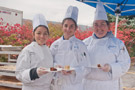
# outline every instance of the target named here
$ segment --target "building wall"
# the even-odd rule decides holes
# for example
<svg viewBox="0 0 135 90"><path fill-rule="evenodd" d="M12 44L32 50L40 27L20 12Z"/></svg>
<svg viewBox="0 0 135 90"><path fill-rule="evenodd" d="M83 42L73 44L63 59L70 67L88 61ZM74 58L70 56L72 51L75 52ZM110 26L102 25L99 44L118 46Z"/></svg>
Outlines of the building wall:
<svg viewBox="0 0 135 90"><path fill-rule="evenodd" d="M0 21L4 24L9 23L10 25L17 24L21 24L22 26L23 22L23 12L18 10L11 9L3 7L0 7Z"/></svg>

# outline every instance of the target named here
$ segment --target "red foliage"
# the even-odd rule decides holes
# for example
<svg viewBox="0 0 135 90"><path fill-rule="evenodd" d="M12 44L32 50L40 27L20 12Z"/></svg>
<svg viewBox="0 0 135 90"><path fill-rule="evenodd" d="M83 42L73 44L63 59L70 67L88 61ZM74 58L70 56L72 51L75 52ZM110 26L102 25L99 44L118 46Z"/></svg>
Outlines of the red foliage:
<svg viewBox="0 0 135 90"><path fill-rule="evenodd" d="M56 38L51 38L47 40L46 45L50 47L52 43L56 40L60 38L61 37L54 37Z"/></svg>
<svg viewBox="0 0 135 90"><path fill-rule="evenodd" d="M77 30L75 33L75 35L78 39L82 40L86 38L87 38L92 35L92 32L90 30L82 31Z"/></svg>
<svg viewBox="0 0 135 90"><path fill-rule="evenodd" d="M29 30L26 26L22 26L19 24L15 24L14 26L10 26L7 22L7 25L5 26L0 26L0 38L1 36L0 40L0 44L3 45L11 44L12 45L19 45L24 46L30 43L32 39L32 30Z"/></svg>
<svg viewBox="0 0 135 90"><path fill-rule="evenodd" d="M118 38L124 42L127 48L130 55L131 56L135 56L135 31L133 28L132 30L130 26L128 27L125 25L123 24L127 22L127 20L122 20L124 21L120 21L118 25L117 32L117 38ZM115 27L115 23L111 23L111 29L113 32L114 34Z"/></svg>
<svg viewBox="0 0 135 90"><path fill-rule="evenodd" d="M0 44L3 45L18 45L25 46L31 42L33 38L32 37L32 29L30 29L26 26L22 26L18 24L16 24L12 26L7 23L4 27L2 24L3 19L0 18ZM124 20L119 22L118 27L117 38L121 39L125 44L130 54L132 53L131 57L132 56L135 54L135 30L130 27L129 28L122 24L128 21L126 20ZM62 33L61 34L61 30L56 30L56 27L57 26L53 27L52 28L52 24L50 24L51 26L50 31L51 37L48 39L46 44L49 46L56 40L61 37ZM75 32L75 36L79 39L82 40L92 35L92 34L91 30L81 31L83 30L78 30ZM111 25L110 29L114 32L115 27L115 23L111 23L110 25ZM59 27L57 27L59 29L60 29L60 25ZM52 35L51 33L52 31ZM55 34L56 32L56 36Z"/></svg>

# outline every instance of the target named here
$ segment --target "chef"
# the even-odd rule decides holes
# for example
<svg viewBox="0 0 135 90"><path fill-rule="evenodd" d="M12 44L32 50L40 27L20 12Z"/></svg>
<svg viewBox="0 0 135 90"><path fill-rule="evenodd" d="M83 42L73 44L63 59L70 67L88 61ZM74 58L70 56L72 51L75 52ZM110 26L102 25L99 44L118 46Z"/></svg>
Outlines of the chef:
<svg viewBox="0 0 135 90"><path fill-rule="evenodd" d="M66 13L64 18L62 22L62 26L63 36L59 39L54 42L51 46L50 48L54 59L54 63L56 67L57 66L63 68L68 65L73 70L69 71L63 70L62 72L56 73L56 77L54 81L54 90L82 90L82 84L83 72L83 68L89 66L90 64L88 60L89 60L89 56L88 53L87 48L84 43L75 37L75 35L74 35L77 28L78 9L78 8L74 6L69 6Z"/></svg>
<svg viewBox="0 0 135 90"><path fill-rule="evenodd" d="M85 77L84 90L120 90L122 89L121 84L121 76L125 74L128 70L130 66L130 58L127 50L123 42L115 37L114 36L110 30L110 28L107 16L102 2L98 2L97 5L96 9L95 18L93 24L93 35L85 39L84 42L87 46L88 51L90 56L91 65L92 65L91 71L88 70L87 72L90 72L85 75Z"/></svg>
<svg viewBox="0 0 135 90"><path fill-rule="evenodd" d="M53 73L48 73L46 70L46 68L49 68L53 66L53 58L51 54L50 49L45 45L46 41L47 40L49 35L49 31L47 23L44 16L42 14L38 14L34 16L33 23L33 42L25 47L19 55L18 60L17 58L16 71L16 78L22 82L22 90L50 90L50 87L53 76Z"/></svg>

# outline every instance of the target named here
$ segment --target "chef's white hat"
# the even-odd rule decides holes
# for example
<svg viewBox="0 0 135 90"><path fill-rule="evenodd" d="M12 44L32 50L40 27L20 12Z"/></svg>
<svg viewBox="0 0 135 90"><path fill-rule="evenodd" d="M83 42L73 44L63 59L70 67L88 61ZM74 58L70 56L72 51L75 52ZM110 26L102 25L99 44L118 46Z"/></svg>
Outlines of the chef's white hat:
<svg viewBox="0 0 135 90"><path fill-rule="evenodd" d="M77 24L78 14L78 8L75 6L69 6L65 15L64 19L69 18L73 19Z"/></svg>
<svg viewBox="0 0 135 90"><path fill-rule="evenodd" d="M42 14L36 14L33 19L33 32L38 26L42 25L48 28L48 25L45 18Z"/></svg>
<svg viewBox="0 0 135 90"><path fill-rule="evenodd" d="M94 21L97 20L107 20L108 21L107 15L104 7L102 2L98 2L96 8L95 16Z"/></svg>

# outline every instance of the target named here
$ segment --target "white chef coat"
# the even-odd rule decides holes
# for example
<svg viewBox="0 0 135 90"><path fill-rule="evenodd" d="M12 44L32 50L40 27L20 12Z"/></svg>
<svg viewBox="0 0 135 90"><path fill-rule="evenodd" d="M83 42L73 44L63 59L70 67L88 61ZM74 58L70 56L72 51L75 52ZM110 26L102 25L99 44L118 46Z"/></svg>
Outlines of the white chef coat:
<svg viewBox="0 0 135 90"><path fill-rule="evenodd" d="M31 80L30 77L30 71L32 68L41 67L48 68L53 66L53 58L51 54L50 49L45 45L41 46L36 42L32 42L31 44L25 47L19 55L18 60L17 58L16 71L16 78L21 81L22 81L23 84L22 89L23 90L50 90L50 85L53 77L53 73L48 73L34 80Z"/></svg>
<svg viewBox="0 0 135 90"><path fill-rule="evenodd" d="M68 40L64 40L63 37L62 37L54 42L51 46L50 49L52 53L54 60L55 65L60 65L64 67L66 65L70 65L70 67L75 68L75 73L74 73L70 75L62 75L61 73L57 73L56 76L55 83L56 81L55 85L55 87L56 85L55 90L82 90L82 83L83 73L84 67L86 67L90 65L88 52L87 49L87 48L83 42L78 39L74 36L73 36Z"/></svg>
<svg viewBox="0 0 135 90"><path fill-rule="evenodd" d="M88 51L90 56L91 64L93 68L92 68L90 72L88 71L86 71L90 73L86 75L85 76L85 81L84 86L85 90L120 90L121 86L120 79L121 76L127 72L130 66L130 58L126 48L122 41L118 39L113 36L112 32L108 32L106 36L106 37L99 39L93 34L93 36L89 37L88 38L84 40L84 42L87 46ZM110 64L111 68L111 71L109 72L105 72L100 69L94 67L97 67L97 64L101 64L101 66L102 66L107 63Z"/></svg>

